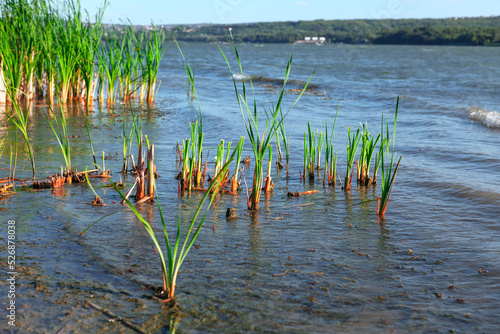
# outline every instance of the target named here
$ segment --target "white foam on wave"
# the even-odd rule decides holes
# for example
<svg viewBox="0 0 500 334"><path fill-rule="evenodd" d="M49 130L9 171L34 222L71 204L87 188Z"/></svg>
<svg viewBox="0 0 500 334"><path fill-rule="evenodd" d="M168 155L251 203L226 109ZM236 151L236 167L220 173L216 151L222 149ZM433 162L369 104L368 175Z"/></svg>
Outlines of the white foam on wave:
<svg viewBox="0 0 500 334"><path fill-rule="evenodd" d="M237 73L233 74L234 79L237 80L249 80L251 77L248 75L241 73Z"/></svg>
<svg viewBox="0 0 500 334"><path fill-rule="evenodd" d="M500 113L495 111L489 111L479 107L469 107L469 118L473 121L477 121L490 128L500 128Z"/></svg>

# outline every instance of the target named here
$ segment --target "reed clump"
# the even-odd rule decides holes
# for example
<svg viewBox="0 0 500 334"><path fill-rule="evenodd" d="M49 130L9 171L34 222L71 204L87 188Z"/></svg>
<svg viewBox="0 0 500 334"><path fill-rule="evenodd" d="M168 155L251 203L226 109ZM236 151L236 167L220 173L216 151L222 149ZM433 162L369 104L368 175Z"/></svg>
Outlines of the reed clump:
<svg viewBox="0 0 500 334"><path fill-rule="evenodd" d="M202 162L202 151L203 133L198 133L202 130L197 121L190 124L192 137L184 140L182 146L182 151L179 153L181 161L181 170L178 176L180 192L189 191L206 191L205 184L206 180L214 182L209 176L207 171L212 171L214 175L218 175L220 171L228 160L232 145L232 141L226 142L222 138L216 149L216 155L213 169L208 168L209 161ZM245 138L241 137L236 146L235 152L238 159L236 163L235 172L231 177L228 169L226 173L221 176L221 185L217 191L235 194L240 188L240 183L238 179L241 154Z"/></svg>
<svg viewBox="0 0 500 334"><path fill-rule="evenodd" d="M317 170L319 175L321 168L321 159L323 147L325 144L325 137L323 132L318 130L314 131L311 131L311 127L308 121L308 134L304 133L304 175L308 174L309 179L312 180L315 178L315 171Z"/></svg>
<svg viewBox="0 0 500 334"><path fill-rule="evenodd" d="M42 109L45 117L49 123L50 127L54 134L60 147L62 153L66 164L66 172L72 172L71 159L71 148L67 129L67 125L65 116L62 108L59 108L59 119L54 110L49 106L50 112L52 113L48 114ZM51 122L51 116L54 119Z"/></svg>
<svg viewBox="0 0 500 334"><path fill-rule="evenodd" d="M101 22L104 9L99 10L92 25L89 17L84 18L79 1L65 0L62 7L55 7L51 1L20 0L3 2L0 6L0 55L3 80L7 91L12 91L0 99L9 102L24 100L31 101L37 96L42 97L45 90L48 103L54 103L56 92L61 103L65 103L71 100L77 100L86 101L89 105L92 100L95 86L94 67L96 58L97 46L100 42L103 29Z"/></svg>
<svg viewBox="0 0 500 334"><path fill-rule="evenodd" d="M242 88L242 94L240 94L237 83L229 62L221 47L219 46L220 51L225 60L230 72L233 82L238 104L251 145L254 156L255 164L250 196L248 196L248 209L253 210L257 210L259 206L263 182L264 178L263 173L263 166L264 160L272 139L287 115L303 94L314 74L314 72L309 79L300 93L295 102L285 114L281 112L282 105L286 84L288 80L291 68L293 56L290 56L286 69L283 85L280 91L277 103L266 109L267 121L263 129L259 128L257 103L254 96L253 102L249 102L245 80L241 80ZM235 54L240 72L243 73L242 65L231 31L230 32ZM250 83L253 88L251 79Z"/></svg>
<svg viewBox="0 0 500 334"><path fill-rule="evenodd" d="M395 141L397 120L399 105L399 97L398 95L394 120L394 130L392 140L392 149L390 149L389 129L388 120L386 120L386 131L385 136L382 141L388 144L384 146L384 150L381 154L381 162L382 178L381 195L379 198L377 213L381 218L384 218L387 207L395 180L395 178L399 168L402 157L401 155L396 164L395 159ZM384 122L382 117L381 132L384 135Z"/></svg>
<svg viewBox="0 0 500 334"><path fill-rule="evenodd" d="M142 30L131 25L122 32L115 28L107 30L101 21L108 3L106 0L93 19L83 14L79 0L66 0L56 5L51 0L19 0L1 2L0 7L0 103L8 103L24 100L29 101L44 97L49 104L78 101L92 107L96 90L99 101L114 104L118 95L125 101L135 98L149 102L155 101L160 83L158 79L159 65L171 37L167 40L165 33L161 28L153 25L152 29Z"/></svg>
<svg viewBox="0 0 500 334"><path fill-rule="evenodd" d="M154 201L155 190L154 181L158 176L154 162L155 155L154 152L154 144L150 144L147 136L145 137L146 147L146 151L144 151L142 134L139 134L138 141L138 156L137 165L134 166L134 170L135 180L133 185L125 195L125 199L127 200L135 188L136 190L134 198L139 203L150 201Z"/></svg>
<svg viewBox="0 0 500 334"><path fill-rule="evenodd" d="M172 300L175 296L178 275L181 267L201 230L209 210L223 181L223 177L227 172L229 165L232 161L236 152L236 149L228 158L213 180L199 204L195 213L189 224L186 235L181 238L181 219L179 215L177 227L177 232L172 244L166 225L166 223L161 206L158 200L158 209L160 213L161 221L163 229L163 236L165 239L166 257L163 251L158 238L153 230L151 225L135 208L127 198L118 188L115 184L112 184L128 206L142 223L154 243L156 252L159 256L163 279L163 291L164 302ZM204 204L209 197L211 198L202 218L198 221L199 216Z"/></svg>
<svg viewBox="0 0 500 334"><path fill-rule="evenodd" d="M189 124L191 137L182 140L182 150L177 143L177 149L181 166L181 170L178 176L180 192L196 190L197 191L206 191L205 186L205 182L208 175L208 153L205 163L203 163L203 144L204 140L203 125L203 121L200 102L197 93L194 78L194 72L185 57L178 43L175 41L183 61L183 65L187 75L188 85L188 97L191 96L191 100L196 98L199 110L199 119ZM237 160L234 174L230 177L229 168L225 174L221 176L221 185L218 191L228 192L235 194L240 188L240 184L238 177L240 170L240 164L241 154L245 138L242 136L236 146L236 150ZM216 160L212 172L216 176L228 160L232 145L231 141L227 142L222 138L216 149ZM226 188L229 184L229 189Z"/></svg>
<svg viewBox="0 0 500 334"><path fill-rule="evenodd" d="M182 146L182 152L181 157L182 167L180 175L180 187L181 191L187 190L190 191L193 187L202 188L205 182L207 170L206 163L202 171L203 161L203 141L204 137L202 123L201 119L199 120L189 124L190 127L191 137L184 140ZM221 145L218 146L217 151L217 158L221 159L221 154L224 150L224 141L221 141ZM218 159L216 166L217 167L220 162Z"/></svg>
<svg viewBox="0 0 500 334"><path fill-rule="evenodd" d="M344 182L344 188L347 192L351 190L352 177L353 167L355 159L361 139L361 133L359 128L357 131L351 135L351 130L349 126L348 131L348 136L347 155L346 174Z"/></svg>
<svg viewBox="0 0 500 334"><path fill-rule="evenodd" d="M337 156L338 154L334 152L333 138L337 119L340 108L340 104L339 103L335 116L332 128L329 136L328 126L328 122L329 121L325 120L325 158L326 156L325 163L325 171L323 183L333 186L336 186L337 164Z"/></svg>
<svg viewBox="0 0 500 334"><path fill-rule="evenodd" d="M28 132L28 127L29 117L30 113L28 109L21 109L20 103L14 99L13 105L14 109L13 107L14 113L11 115L4 111L4 113L8 118L16 127L22 134L28 149L28 153L30 158L32 169L32 177L35 178L36 174L36 170L35 163L34 154L32 146ZM17 133L16 135L16 143L17 141ZM13 91L8 91L11 93Z"/></svg>
<svg viewBox="0 0 500 334"><path fill-rule="evenodd" d="M362 124L361 144L360 155L358 162L357 175L357 181L359 185L366 186L370 184L370 167L374 152L375 154L377 144L379 141L381 136L379 133L376 138L374 135L370 135L366 124Z"/></svg>

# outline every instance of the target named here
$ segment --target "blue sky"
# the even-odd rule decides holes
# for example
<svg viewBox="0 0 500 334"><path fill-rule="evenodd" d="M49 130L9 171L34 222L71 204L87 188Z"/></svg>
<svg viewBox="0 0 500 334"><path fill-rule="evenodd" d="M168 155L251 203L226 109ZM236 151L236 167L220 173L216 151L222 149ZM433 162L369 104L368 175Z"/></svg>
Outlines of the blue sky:
<svg viewBox="0 0 500 334"><path fill-rule="evenodd" d="M148 24L153 20L155 24L227 23L239 23L277 21L290 21L324 19L350 19L363 18L368 19L391 18L433 18L500 15L500 0L354 0L350 1L342 0L183 0L109 0L109 5L105 12L104 23L119 23L124 19L128 18L135 24ZM88 10L91 15L95 14L97 8L102 6L105 0L81 0L82 7Z"/></svg>

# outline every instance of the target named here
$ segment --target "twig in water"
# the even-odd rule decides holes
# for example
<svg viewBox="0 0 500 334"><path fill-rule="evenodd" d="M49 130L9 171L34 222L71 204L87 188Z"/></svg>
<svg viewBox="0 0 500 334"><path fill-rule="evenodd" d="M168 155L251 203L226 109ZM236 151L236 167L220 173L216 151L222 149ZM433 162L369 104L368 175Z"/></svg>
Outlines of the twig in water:
<svg viewBox="0 0 500 334"><path fill-rule="evenodd" d="M305 203L303 204L288 206L282 207L285 208L298 207L311 205L315 203Z"/></svg>
<svg viewBox="0 0 500 334"><path fill-rule="evenodd" d="M302 195L306 195L316 193L319 191L315 190L311 190L313 191L297 192L288 192L287 196L290 197L298 197Z"/></svg>
<svg viewBox="0 0 500 334"><path fill-rule="evenodd" d="M246 189L247 202L247 206L249 206L250 202L249 194L248 189L247 182L246 184L246 179L244 175L243 171L242 169L241 174L244 180Z"/></svg>
<svg viewBox="0 0 500 334"><path fill-rule="evenodd" d="M281 276L285 275L288 271L289 270L285 270L283 273L279 274L273 274L272 276L274 277Z"/></svg>
<svg viewBox="0 0 500 334"><path fill-rule="evenodd" d="M91 302L87 301L86 303L93 308L103 313L116 321L119 321L128 327L134 330L139 333L147 333L140 329L135 325L127 320L116 315L110 311Z"/></svg>

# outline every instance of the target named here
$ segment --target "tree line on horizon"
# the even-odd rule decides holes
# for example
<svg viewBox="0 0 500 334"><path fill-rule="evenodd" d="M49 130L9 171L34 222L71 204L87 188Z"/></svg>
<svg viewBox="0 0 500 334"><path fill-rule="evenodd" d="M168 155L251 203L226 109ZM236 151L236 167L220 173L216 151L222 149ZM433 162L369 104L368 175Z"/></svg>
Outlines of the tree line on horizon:
<svg viewBox="0 0 500 334"><path fill-rule="evenodd" d="M176 39L183 41L216 43L217 42L230 42L228 29L232 28L233 35L236 42L251 43L292 43L302 40L306 37L325 37L325 42L330 43L363 44L400 44L423 45L474 45L479 46L500 45L500 16L483 18L411 19L404 19L394 20L390 19L374 20L363 19L357 20L325 20L286 22L269 22L242 24L214 24L177 26ZM167 29L174 29L173 25Z"/></svg>

